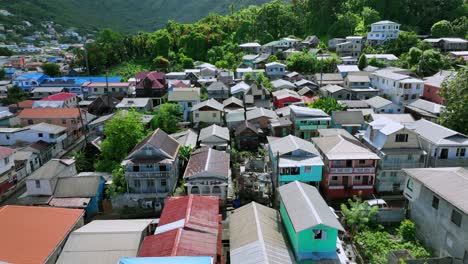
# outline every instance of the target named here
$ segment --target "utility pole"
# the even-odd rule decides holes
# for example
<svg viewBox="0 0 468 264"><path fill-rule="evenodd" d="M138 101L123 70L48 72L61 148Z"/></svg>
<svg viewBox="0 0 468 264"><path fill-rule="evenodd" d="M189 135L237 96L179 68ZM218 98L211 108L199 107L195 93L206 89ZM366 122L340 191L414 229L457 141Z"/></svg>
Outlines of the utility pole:
<svg viewBox="0 0 468 264"><path fill-rule="evenodd" d="M85 39L83 46L85 56L85 60L87 72L88 77L90 75L89 64L88 59L88 55L86 46L87 40Z"/></svg>
<svg viewBox="0 0 468 264"><path fill-rule="evenodd" d="M107 94L108 106L111 107L111 102L109 90L108 77L108 71L106 68L106 89L107 93L105 94Z"/></svg>

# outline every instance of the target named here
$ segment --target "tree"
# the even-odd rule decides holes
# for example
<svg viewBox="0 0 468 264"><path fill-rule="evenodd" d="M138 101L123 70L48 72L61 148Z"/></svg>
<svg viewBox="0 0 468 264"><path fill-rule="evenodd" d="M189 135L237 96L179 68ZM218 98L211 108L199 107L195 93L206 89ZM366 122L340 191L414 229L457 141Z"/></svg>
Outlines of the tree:
<svg viewBox="0 0 468 264"><path fill-rule="evenodd" d="M154 66L159 70L167 70L169 68L170 64L169 60L161 56L157 56L153 61Z"/></svg>
<svg viewBox="0 0 468 264"><path fill-rule="evenodd" d="M179 55L179 62L182 66L185 69L189 69L193 68L194 64L194 62L192 58L185 56L183 53Z"/></svg>
<svg viewBox="0 0 468 264"><path fill-rule="evenodd" d="M87 159L86 154L84 151L80 151L78 152L74 152L73 157L75 161L77 171L80 172L86 171L91 167L91 162Z"/></svg>
<svg viewBox="0 0 468 264"><path fill-rule="evenodd" d="M334 111L340 111L344 110L344 107L337 102L336 99L328 97L326 98L320 98L316 100L307 107L311 108L315 108L323 110L325 113L330 114Z"/></svg>
<svg viewBox="0 0 468 264"><path fill-rule="evenodd" d="M468 38L468 18L465 16L463 16L456 19L451 23L455 36L457 36L463 38Z"/></svg>
<svg viewBox="0 0 468 264"><path fill-rule="evenodd" d="M16 104L17 107L19 107L18 103L27 99L29 96L23 89L16 85L13 86L7 90L7 97L2 99L2 103L5 105Z"/></svg>
<svg viewBox="0 0 468 264"><path fill-rule="evenodd" d="M268 63L274 62L278 62L279 61L277 56L275 55L271 55L268 59Z"/></svg>
<svg viewBox="0 0 468 264"><path fill-rule="evenodd" d="M0 68L0 80L3 80L5 78L6 74L5 70L2 68Z"/></svg>
<svg viewBox="0 0 468 264"><path fill-rule="evenodd" d="M52 63L46 63L41 66L41 67L44 73L45 74L51 77L56 77L60 76L60 67L58 64Z"/></svg>
<svg viewBox="0 0 468 264"><path fill-rule="evenodd" d="M398 230L398 231L400 235L404 241L416 241L416 228L415 223L410 220L406 219L407 220L402 221Z"/></svg>
<svg viewBox="0 0 468 264"><path fill-rule="evenodd" d="M104 129L104 140L101 145L101 153L98 161L96 162L95 167L97 171L103 171L112 172L121 162L126 156L145 135L145 130L142 123L140 121L140 115L134 111L126 112L122 112L120 111L107 123Z"/></svg>
<svg viewBox="0 0 468 264"><path fill-rule="evenodd" d="M449 67L449 59L444 55L443 55L438 51L437 51L430 49L431 50L427 50L423 51L418 64L416 70L417 73L423 76L428 76L432 75L436 73L440 70Z"/></svg>
<svg viewBox="0 0 468 264"><path fill-rule="evenodd" d="M345 204L341 204L341 209L344 216L344 220L346 221L346 225L350 228L351 234L354 236L358 231L363 229L368 225L374 215L375 216L378 212L378 206L371 206L360 198L354 195L353 199L348 199L349 207Z"/></svg>
<svg viewBox="0 0 468 264"><path fill-rule="evenodd" d="M437 22L431 27L431 36L435 38L444 37L453 36L454 34L453 28L450 22L446 20L442 20Z"/></svg>
<svg viewBox="0 0 468 264"><path fill-rule="evenodd" d="M176 123L183 121L183 114L182 109L179 104L169 103L165 103L158 108L152 120L152 124L153 128L159 128L163 130L169 134L177 132L179 128Z"/></svg>
<svg viewBox="0 0 468 264"><path fill-rule="evenodd" d="M374 57L374 58L369 59L367 64L374 67L380 68L384 68L386 66L384 62Z"/></svg>
<svg viewBox="0 0 468 264"><path fill-rule="evenodd" d="M244 74L243 77L244 81L251 81L253 79L253 75L249 72L248 72Z"/></svg>
<svg viewBox="0 0 468 264"><path fill-rule="evenodd" d="M106 191L106 195L109 197L114 197L127 191L127 185L126 180L124 174L124 169L120 166L119 166L112 171L112 184L107 187Z"/></svg>
<svg viewBox="0 0 468 264"><path fill-rule="evenodd" d="M367 67L367 59L365 55L366 54L362 54L359 59L358 64L359 69L362 70Z"/></svg>
<svg viewBox="0 0 468 264"><path fill-rule="evenodd" d="M257 85L261 85L265 87L268 91L272 92L273 88L273 87L269 79L261 72L262 73L257 74L255 81Z"/></svg>
<svg viewBox="0 0 468 264"><path fill-rule="evenodd" d="M363 19L365 26L367 27L373 23L374 23L381 20L380 13L374 9L370 7L364 6L361 12L361 16Z"/></svg>
<svg viewBox="0 0 468 264"><path fill-rule="evenodd" d="M215 65L217 68L222 69L228 69L229 67L229 65L227 61L225 60L220 60L216 62Z"/></svg>
<svg viewBox="0 0 468 264"><path fill-rule="evenodd" d="M13 52L9 49L5 47L0 47L0 56L12 56L13 54Z"/></svg>
<svg viewBox="0 0 468 264"><path fill-rule="evenodd" d="M179 156L182 161L181 168L184 169L185 169L186 165L187 165L191 155L194 149L194 146L188 145L190 146L181 146L179 150Z"/></svg>
<svg viewBox="0 0 468 264"><path fill-rule="evenodd" d="M460 69L455 76L448 77L442 85L440 96L444 99L445 107L441 114L440 123L444 126L464 134L468 134L468 115L466 114L468 110L468 69Z"/></svg>

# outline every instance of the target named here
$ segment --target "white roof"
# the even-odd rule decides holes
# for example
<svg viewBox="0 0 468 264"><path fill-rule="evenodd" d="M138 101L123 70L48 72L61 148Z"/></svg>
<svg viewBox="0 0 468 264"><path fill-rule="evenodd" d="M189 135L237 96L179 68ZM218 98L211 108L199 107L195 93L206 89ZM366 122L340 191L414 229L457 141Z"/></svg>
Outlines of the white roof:
<svg viewBox="0 0 468 264"><path fill-rule="evenodd" d="M296 116L300 116L319 117L328 117L330 116L323 111L323 110L315 108L303 107L294 105L290 105L290 108L291 112L295 113Z"/></svg>
<svg viewBox="0 0 468 264"><path fill-rule="evenodd" d="M283 89L276 91L271 94L278 99L286 98L288 97L292 97L296 98L301 99L301 97L298 93L293 90L286 89Z"/></svg>
<svg viewBox="0 0 468 264"><path fill-rule="evenodd" d="M123 98L121 102L116 105L117 108L140 107L146 107L148 104L150 100L150 98Z"/></svg>
<svg viewBox="0 0 468 264"><path fill-rule="evenodd" d="M212 108L216 110L221 111L224 109L224 105L215 100L216 99L210 98L212 99L206 100L197 104L192 107L191 111L193 111L197 110L206 106Z"/></svg>
<svg viewBox="0 0 468 264"><path fill-rule="evenodd" d="M202 129L200 131L199 137L199 141L203 141L212 136L215 136L221 139L223 139L227 141L229 141L230 137L229 133L229 129L226 127L221 127L215 124L214 124L210 126Z"/></svg>
<svg viewBox="0 0 468 264"><path fill-rule="evenodd" d="M242 81L231 87L231 94L235 94L239 92L241 92L245 93L250 90L250 85L246 83L243 81Z"/></svg>
<svg viewBox="0 0 468 264"><path fill-rule="evenodd" d="M457 132L448 128L442 126L426 120L425 119L421 119L412 124L412 128L422 137L436 145L452 145L454 146L461 145L468 146L468 136Z"/></svg>
<svg viewBox="0 0 468 264"><path fill-rule="evenodd" d="M276 89L281 87L294 88L295 88L295 85L292 83L288 81L281 79L277 79L279 80L275 80L271 82L272 86Z"/></svg>
<svg viewBox="0 0 468 264"><path fill-rule="evenodd" d="M397 23L392 21L386 20L382 20L384 21L380 21L370 24L373 25L381 25L392 24L401 25Z"/></svg>
<svg viewBox="0 0 468 264"><path fill-rule="evenodd" d="M277 66L286 67L286 65L278 62L273 62L265 64L266 68L267 67Z"/></svg>
<svg viewBox="0 0 468 264"><path fill-rule="evenodd" d="M312 140L315 144L322 152L326 156L328 160L336 160L359 159L367 159L378 160L380 159L377 155L367 148L356 139L339 135L334 136L312 138Z"/></svg>
<svg viewBox="0 0 468 264"><path fill-rule="evenodd" d="M368 104L368 105L372 107L377 109L380 108L384 107L393 103L391 101L379 96L375 96L371 98L364 101Z"/></svg>
<svg viewBox="0 0 468 264"><path fill-rule="evenodd" d="M261 47L261 44L255 42L251 42L249 43L244 43L239 45L239 47L249 48L250 47Z"/></svg>
<svg viewBox="0 0 468 264"><path fill-rule="evenodd" d="M392 54L365 54L365 57L368 59L374 58L377 59L383 59L391 61L399 60L397 59L399 58Z"/></svg>
<svg viewBox="0 0 468 264"><path fill-rule="evenodd" d="M358 72L360 71L357 65L337 65L338 70L340 73L345 72Z"/></svg>
<svg viewBox="0 0 468 264"><path fill-rule="evenodd" d="M263 108L256 108L249 111L247 111L246 116L247 116L247 120L250 120L255 119L261 117L266 117L272 119L278 118L277 117L277 115L275 111Z"/></svg>
<svg viewBox="0 0 468 264"><path fill-rule="evenodd" d="M184 101L198 101L200 98L200 88L174 88L168 95L168 101L173 101L177 102Z"/></svg>
<svg viewBox="0 0 468 264"><path fill-rule="evenodd" d="M320 158L319 153L315 147L311 142L297 137L292 135L289 135L282 138L276 138L268 137L269 146L272 152L272 153L282 155L290 153L297 150L301 150L307 153L312 154L310 157L318 156Z"/></svg>
<svg viewBox="0 0 468 264"><path fill-rule="evenodd" d="M439 115L441 112L445 107L442 105L434 103L430 101L428 101L421 99L419 99L409 104L408 107L411 107L423 110L432 114Z"/></svg>

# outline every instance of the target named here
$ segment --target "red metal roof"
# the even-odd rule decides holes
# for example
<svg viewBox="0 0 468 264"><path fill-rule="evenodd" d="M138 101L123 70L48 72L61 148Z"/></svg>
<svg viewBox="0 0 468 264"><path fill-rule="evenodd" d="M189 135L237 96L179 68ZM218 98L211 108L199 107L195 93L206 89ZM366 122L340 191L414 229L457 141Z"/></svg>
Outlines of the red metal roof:
<svg viewBox="0 0 468 264"><path fill-rule="evenodd" d="M167 199L158 226L161 226L185 219L184 226L193 229L200 230L206 232L217 233L219 209L219 197L209 196L188 195L190 196L178 197L171 197Z"/></svg>
<svg viewBox="0 0 468 264"><path fill-rule="evenodd" d="M41 101L63 101L76 96L76 94L71 93L67 93L63 92L61 93L59 93L45 97L46 98L41 99Z"/></svg>
<svg viewBox="0 0 468 264"><path fill-rule="evenodd" d="M138 81L136 88L144 88L144 79L148 78L152 83L152 89L160 89L164 88L163 81L164 83L165 74L160 72L153 71L151 72L140 72L136 74L136 78Z"/></svg>
<svg viewBox="0 0 468 264"><path fill-rule="evenodd" d="M13 154L14 152L14 150L10 148L6 147L0 146L0 159L6 158L7 157Z"/></svg>

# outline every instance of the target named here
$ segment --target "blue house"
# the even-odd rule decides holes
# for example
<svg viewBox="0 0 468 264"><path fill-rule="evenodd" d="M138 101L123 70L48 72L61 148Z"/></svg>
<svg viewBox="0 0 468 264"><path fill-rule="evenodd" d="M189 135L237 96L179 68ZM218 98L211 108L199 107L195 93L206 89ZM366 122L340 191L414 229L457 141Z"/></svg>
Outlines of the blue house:
<svg viewBox="0 0 468 264"><path fill-rule="evenodd" d="M67 88L70 93L74 93L79 95L84 93L82 89L82 85L88 82L99 83L106 83L106 77L104 76L93 77L89 76L88 77L82 76L84 77L59 77L53 78L47 77L49 78L44 79L40 86L45 87L62 87ZM107 82L111 83L120 82L123 77L117 76L107 76Z"/></svg>
<svg viewBox="0 0 468 264"><path fill-rule="evenodd" d="M24 90L29 92L32 88L40 86L41 84L45 79L49 78L50 77L42 73L38 73L34 72L35 73L25 73L18 76L12 80L12 84L18 86Z"/></svg>
<svg viewBox="0 0 468 264"><path fill-rule="evenodd" d="M274 185L277 187L294 181L298 181L318 186L322 178L322 169L324 164L318 151L313 144L313 143L291 135L281 138L268 137L270 162L273 170Z"/></svg>
<svg viewBox="0 0 468 264"><path fill-rule="evenodd" d="M49 205L57 207L80 208L85 210L87 216L91 216L97 214L99 211L99 204L103 197L105 181L102 176L72 176L70 177L59 177L56 186L53 197L49 203Z"/></svg>

